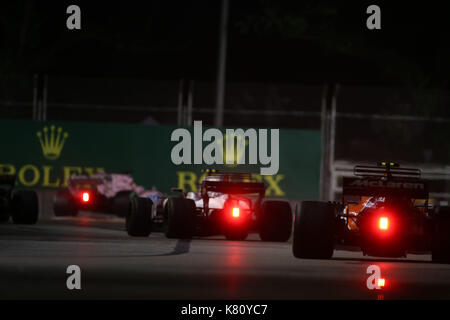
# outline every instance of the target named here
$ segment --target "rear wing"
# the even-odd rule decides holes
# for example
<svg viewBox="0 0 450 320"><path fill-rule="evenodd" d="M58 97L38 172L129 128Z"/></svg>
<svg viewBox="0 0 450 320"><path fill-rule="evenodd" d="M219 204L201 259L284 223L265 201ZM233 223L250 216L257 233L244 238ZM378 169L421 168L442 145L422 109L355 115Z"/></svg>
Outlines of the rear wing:
<svg viewBox="0 0 450 320"><path fill-rule="evenodd" d="M397 178L415 178L417 179L421 177L421 172L419 169L407 168L400 168L398 165L394 166L394 164L391 166L387 165L372 166L368 166L358 165L354 167L354 172L355 176L368 177L376 177Z"/></svg>
<svg viewBox="0 0 450 320"><path fill-rule="evenodd" d="M259 193L260 195L264 195L266 190L265 184L261 182L237 182L215 181L203 181L203 185L206 189L207 192L211 191L212 192L216 192L230 194L242 194Z"/></svg>
<svg viewBox="0 0 450 320"><path fill-rule="evenodd" d="M206 172L206 180L210 179L213 180L227 181L242 182L256 182L256 181L251 173L245 172L221 172L215 169L204 169L206 170L202 170L202 172Z"/></svg>
<svg viewBox="0 0 450 320"><path fill-rule="evenodd" d="M344 177L343 182L343 195L358 196L402 197L406 197L412 199L428 199L429 194L428 185L425 181L420 179L421 173L420 169L406 168L401 168L399 164L392 162L380 162L375 166L358 165L354 167L354 175L360 178L352 178Z"/></svg>
<svg viewBox="0 0 450 320"><path fill-rule="evenodd" d="M343 177L343 195L364 196L396 197L406 197L412 199L428 199L428 184L423 180L407 178L406 179L396 178L388 178L386 179L369 177L359 178L355 178Z"/></svg>
<svg viewBox="0 0 450 320"><path fill-rule="evenodd" d="M99 185L104 183L104 180L101 178L85 176L73 176L69 178L68 183L71 187L75 188L79 186L89 185L94 186Z"/></svg>
<svg viewBox="0 0 450 320"><path fill-rule="evenodd" d="M261 197L265 194L266 188L265 184L263 182L259 182L255 180L251 173L244 172L220 172L214 169L206 169L201 172L206 172L206 176L201 184L202 188L205 188L207 192L216 192L230 194L244 194L259 193Z"/></svg>

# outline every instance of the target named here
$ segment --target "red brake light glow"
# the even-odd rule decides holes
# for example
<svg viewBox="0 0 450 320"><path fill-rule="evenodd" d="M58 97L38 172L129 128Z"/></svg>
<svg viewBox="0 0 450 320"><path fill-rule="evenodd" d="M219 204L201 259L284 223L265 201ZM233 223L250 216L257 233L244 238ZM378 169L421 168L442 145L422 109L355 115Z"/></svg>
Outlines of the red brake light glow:
<svg viewBox="0 0 450 320"><path fill-rule="evenodd" d="M380 287L384 287L385 285L385 279L383 278L379 278L378 281L378 286Z"/></svg>
<svg viewBox="0 0 450 320"><path fill-rule="evenodd" d="M388 230L389 226L389 221L387 217L381 217L379 220L379 229L382 230Z"/></svg>
<svg viewBox="0 0 450 320"><path fill-rule="evenodd" d="M238 218L240 215L240 209L237 207L233 207L232 210L232 215L234 218Z"/></svg>
<svg viewBox="0 0 450 320"><path fill-rule="evenodd" d="M88 192L83 192L82 195L82 201L85 202L89 202L90 198L90 196Z"/></svg>

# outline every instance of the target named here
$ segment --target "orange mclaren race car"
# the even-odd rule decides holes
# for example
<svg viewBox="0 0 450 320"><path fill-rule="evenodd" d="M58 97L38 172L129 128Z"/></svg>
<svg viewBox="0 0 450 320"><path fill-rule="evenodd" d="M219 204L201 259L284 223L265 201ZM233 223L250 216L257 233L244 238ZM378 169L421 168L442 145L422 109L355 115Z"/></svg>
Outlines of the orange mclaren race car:
<svg viewBox="0 0 450 320"><path fill-rule="evenodd" d="M358 230L358 226L356 222L357 217L360 212L367 208L373 208L384 204L386 197L361 196L359 203L350 203L343 209L350 217L345 217L344 220L346 220L348 229L351 230L356 231ZM417 209L422 215L427 216L427 211L424 206L426 199L411 199L411 205ZM428 209L434 209L435 199L428 199Z"/></svg>
<svg viewBox="0 0 450 320"><path fill-rule="evenodd" d="M402 168L397 164L389 162L383 162L375 166L356 166L354 172L357 177L345 177L343 181L343 192L342 201L338 203L311 201L303 201L296 209L294 229L293 250L294 256L300 258L318 258L322 259L331 258L336 244L345 245L359 246L364 255L388 257L399 257L406 256L408 252L420 253L425 252L431 252L433 262L450 262L450 208L432 206L429 200L427 182L420 178L420 169Z"/></svg>

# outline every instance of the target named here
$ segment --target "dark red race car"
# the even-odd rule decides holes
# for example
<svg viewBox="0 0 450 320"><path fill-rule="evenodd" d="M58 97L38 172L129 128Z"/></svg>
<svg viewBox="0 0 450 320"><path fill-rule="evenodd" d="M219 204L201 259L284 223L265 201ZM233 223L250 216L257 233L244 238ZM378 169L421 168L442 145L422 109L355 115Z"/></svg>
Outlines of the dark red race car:
<svg viewBox="0 0 450 320"><path fill-rule="evenodd" d="M68 179L68 188L59 190L54 199L53 206L55 216L76 216L80 210L87 211L93 211L105 213L111 213L121 217L125 216L129 209L130 197L133 194L138 194L145 197L153 191L146 190L142 187L135 184L133 179L129 174L109 173L99 173L91 176L85 175L73 176Z"/></svg>

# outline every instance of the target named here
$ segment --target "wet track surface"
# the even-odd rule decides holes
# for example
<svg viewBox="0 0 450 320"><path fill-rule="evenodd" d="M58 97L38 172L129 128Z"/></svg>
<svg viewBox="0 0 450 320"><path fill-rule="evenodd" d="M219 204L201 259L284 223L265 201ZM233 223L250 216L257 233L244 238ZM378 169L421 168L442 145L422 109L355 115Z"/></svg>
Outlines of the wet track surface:
<svg viewBox="0 0 450 320"><path fill-rule="evenodd" d="M450 299L450 265L431 263L429 255L408 255L408 259L380 259L364 257L360 252L336 250L332 260L300 260L292 256L290 243L261 242L257 235L251 235L247 241L228 241L221 237L186 240L167 239L160 233L153 233L147 238L130 238L124 230L124 221L120 219L101 219L84 216L79 218L63 218L39 222L33 226L0 225L0 299L213 299L380 299ZM379 290L369 290L366 285L368 265L379 265L387 286ZM66 285L66 268L70 265L78 265L81 269L81 290L67 290Z"/></svg>

